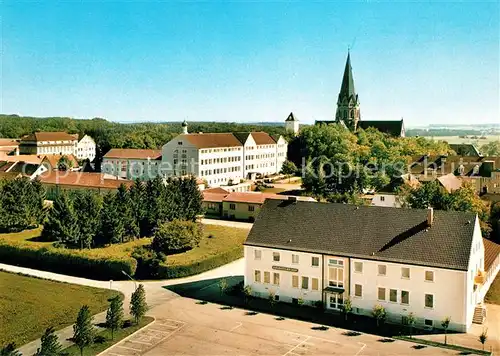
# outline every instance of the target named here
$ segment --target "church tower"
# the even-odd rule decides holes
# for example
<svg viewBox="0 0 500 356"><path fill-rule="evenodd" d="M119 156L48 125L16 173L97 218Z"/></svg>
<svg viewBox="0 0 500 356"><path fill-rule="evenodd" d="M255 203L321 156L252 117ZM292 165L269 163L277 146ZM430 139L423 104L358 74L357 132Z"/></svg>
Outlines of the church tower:
<svg viewBox="0 0 500 356"><path fill-rule="evenodd" d="M296 135L298 134L299 130L299 125L300 125L299 121L292 112L291 112L285 121L285 127L286 131L292 132Z"/></svg>
<svg viewBox="0 0 500 356"><path fill-rule="evenodd" d="M360 113L358 96L355 91L354 82L350 58L350 53L348 52L342 83L337 103L337 109L335 117L335 122L343 124L353 132L357 130L360 119Z"/></svg>

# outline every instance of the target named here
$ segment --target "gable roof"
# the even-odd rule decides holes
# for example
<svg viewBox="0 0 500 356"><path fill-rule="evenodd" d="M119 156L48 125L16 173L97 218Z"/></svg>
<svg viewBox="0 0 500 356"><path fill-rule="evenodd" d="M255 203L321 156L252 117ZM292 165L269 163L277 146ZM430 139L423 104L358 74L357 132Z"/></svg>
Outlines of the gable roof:
<svg viewBox="0 0 500 356"><path fill-rule="evenodd" d="M459 174L459 168L462 164L464 168L463 176L490 176L489 170L494 170L500 167L500 157L490 156L492 157L462 156L435 156L420 155L412 157L412 162L410 168L410 172L413 174L430 174L435 172L439 175L450 174L448 173ZM479 170L478 174L474 174L474 168L479 165Z"/></svg>
<svg viewBox="0 0 500 356"><path fill-rule="evenodd" d="M231 147L242 146L242 143L231 133L203 133L199 134L183 134L178 136L185 139L198 148L206 148L227 147Z"/></svg>
<svg viewBox="0 0 500 356"><path fill-rule="evenodd" d="M437 178L438 182L443 186L448 193L450 193L461 188L462 186L462 180L456 176L452 173L449 173L449 174L441 176Z"/></svg>
<svg viewBox="0 0 500 356"><path fill-rule="evenodd" d="M238 139L240 143L244 145L248 138L250 134L250 132L234 132L233 135Z"/></svg>
<svg viewBox="0 0 500 356"><path fill-rule="evenodd" d="M19 146L19 140L14 139L10 139L0 138L0 147L7 147L9 148Z"/></svg>
<svg viewBox="0 0 500 356"><path fill-rule="evenodd" d="M500 254L500 244L490 240L483 238L483 242L485 251L485 256L484 265L485 271L488 271Z"/></svg>
<svg viewBox="0 0 500 356"><path fill-rule="evenodd" d="M257 145L262 145L275 144L276 142L274 140L268 133L264 132L252 132L251 134L253 138Z"/></svg>
<svg viewBox="0 0 500 356"><path fill-rule="evenodd" d="M122 184L126 185L128 187L132 185L134 181L115 179L106 179L103 173L76 172L66 171L62 174L60 172L54 171L52 172L48 172L41 174L38 178L41 183L48 184L62 185L84 187L116 189Z"/></svg>
<svg viewBox="0 0 500 356"><path fill-rule="evenodd" d="M104 158L113 159L151 159L156 160L161 159L161 150L143 149L123 149L111 148L104 156Z"/></svg>
<svg viewBox="0 0 500 356"><path fill-rule="evenodd" d="M78 139L78 134L69 134L66 132L43 132L39 131L41 132L37 132L23 136L20 141L73 141Z"/></svg>
<svg viewBox="0 0 500 356"><path fill-rule="evenodd" d="M266 200L245 243L249 245L360 258L462 270L468 269L470 251L476 224L476 216L472 213L449 211L434 211L434 221L431 227L427 225L427 210L395 208L371 206L358 206L344 204Z"/></svg>
<svg viewBox="0 0 500 356"><path fill-rule="evenodd" d="M364 129L369 129L367 128L372 127L383 133L390 134L388 135L400 137L404 127L403 119L399 120L388 120L366 121L358 121L358 127Z"/></svg>
<svg viewBox="0 0 500 356"><path fill-rule="evenodd" d="M467 156L474 156L478 157L481 155L477 147L473 144L449 144L450 148L458 155Z"/></svg>

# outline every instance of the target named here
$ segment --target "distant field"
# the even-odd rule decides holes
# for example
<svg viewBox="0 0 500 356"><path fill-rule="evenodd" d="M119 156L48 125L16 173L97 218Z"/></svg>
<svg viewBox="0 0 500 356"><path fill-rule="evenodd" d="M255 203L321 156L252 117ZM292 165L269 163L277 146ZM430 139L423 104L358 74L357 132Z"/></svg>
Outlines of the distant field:
<svg viewBox="0 0 500 356"><path fill-rule="evenodd" d="M458 136L426 136L426 138L437 140L440 140L448 142L450 144L462 144L460 143L474 144L479 147L492 141L500 141L500 135L491 135L485 137L487 138L483 139L461 138Z"/></svg>

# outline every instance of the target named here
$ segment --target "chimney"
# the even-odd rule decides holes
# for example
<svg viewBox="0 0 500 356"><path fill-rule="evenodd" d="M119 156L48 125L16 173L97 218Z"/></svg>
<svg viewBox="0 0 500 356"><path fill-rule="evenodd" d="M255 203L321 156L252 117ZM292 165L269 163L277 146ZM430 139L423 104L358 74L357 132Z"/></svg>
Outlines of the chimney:
<svg viewBox="0 0 500 356"><path fill-rule="evenodd" d="M431 207L429 207L427 211L427 225L432 227L434 219L434 215L433 208Z"/></svg>

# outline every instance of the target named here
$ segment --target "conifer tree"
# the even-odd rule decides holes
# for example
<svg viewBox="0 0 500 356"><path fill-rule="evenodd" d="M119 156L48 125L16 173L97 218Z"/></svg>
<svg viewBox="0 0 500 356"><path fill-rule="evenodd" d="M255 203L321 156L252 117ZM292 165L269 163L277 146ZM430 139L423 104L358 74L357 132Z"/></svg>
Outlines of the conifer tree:
<svg viewBox="0 0 500 356"><path fill-rule="evenodd" d="M54 200L53 205L49 212L47 220L44 225L43 234L44 239L49 241L56 240L68 245L75 246L79 246L79 241L77 219L72 203L68 195L65 191L60 191Z"/></svg>
<svg viewBox="0 0 500 356"><path fill-rule="evenodd" d="M142 237L147 235L146 208L146 200L145 185L138 178L130 188L129 192L132 214L136 224L139 228L139 235Z"/></svg>
<svg viewBox="0 0 500 356"><path fill-rule="evenodd" d="M117 208L117 201L114 193L109 193L104 196L103 203L103 207L101 211L101 222L100 233L98 241L101 244L108 244L117 243L123 240L125 232L125 228L123 223L123 219L119 216L119 212Z"/></svg>
<svg viewBox="0 0 500 356"><path fill-rule="evenodd" d="M16 344L14 343L9 343L0 349L0 356L22 356L22 355L16 348Z"/></svg>
<svg viewBox="0 0 500 356"><path fill-rule="evenodd" d="M41 336L41 346L34 355L36 356L58 356L62 354L62 345L59 343L58 338L53 327L46 328L45 334Z"/></svg>
<svg viewBox="0 0 500 356"><path fill-rule="evenodd" d="M107 326L111 331L112 341L114 338L114 331L122 327L124 314L123 307L123 303L120 296L116 296L110 300L110 304L106 316L106 322Z"/></svg>
<svg viewBox="0 0 500 356"><path fill-rule="evenodd" d="M124 242L124 237L130 238L138 237L139 233L138 226L134 218L132 210L132 204L129 192L127 188L123 183L119 187L115 197L118 214L122 221L124 228L124 233L122 236L121 242Z"/></svg>
<svg viewBox="0 0 500 356"><path fill-rule="evenodd" d="M130 306L130 312L134 317L137 324L139 323L142 318L147 312L148 308L146 301L146 296L144 286L140 283L138 287L132 294Z"/></svg>
<svg viewBox="0 0 500 356"><path fill-rule="evenodd" d="M166 220L166 212L168 205L166 202L166 191L165 186L161 177L157 177L146 183L146 198L145 202L146 210L146 225L147 235L150 237L158 225Z"/></svg>
<svg viewBox="0 0 500 356"><path fill-rule="evenodd" d="M74 333L73 340L80 350L80 354L83 356L83 352L84 348L92 344L94 340L94 333L93 318L87 305L84 305L80 310L75 324L73 327Z"/></svg>
<svg viewBox="0 0 500 356"><path fill-rule="evenodd" d="M79 191L75 191L72 196L74 210L76 214L79 240L79 245L81 249L86 248L91 248L96 234L100 226L100 216L102 208L102 197L95 192L90 190L81 190Z"/></svg>
<svg viewBox="0 0 500 356"><path fill-rule="evenodd" d="M27 178L19 178L12 180L3 182L0 197L0 204L2 215L0 230L10 232L14 232L23 230L33 225L32 213L33 213L31 197L29 193L31 184Z"/></svg>

